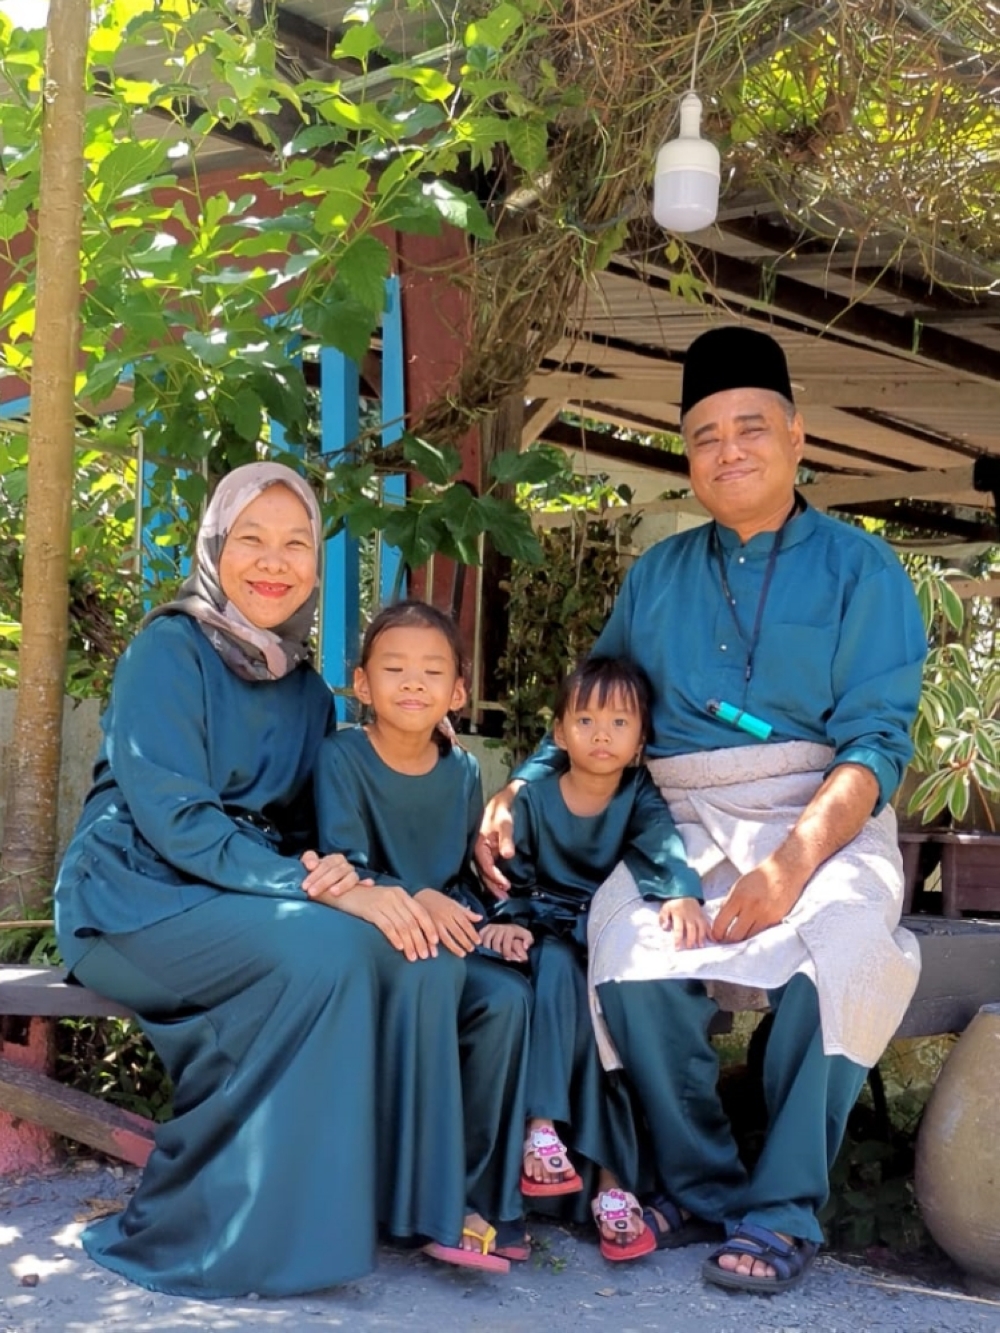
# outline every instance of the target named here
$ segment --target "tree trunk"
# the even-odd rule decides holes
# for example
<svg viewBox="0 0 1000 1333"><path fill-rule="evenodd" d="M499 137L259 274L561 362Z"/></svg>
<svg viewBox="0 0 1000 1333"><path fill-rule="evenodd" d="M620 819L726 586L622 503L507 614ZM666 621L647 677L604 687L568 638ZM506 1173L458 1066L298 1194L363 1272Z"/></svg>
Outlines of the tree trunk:
<svg viewBox="0 0 1000 1333"><path fill-rule="evenodd" d="M36 321L33 350L18 699L7 773L7 799L3 846L0 855L0 906L15 906L22 915L37 910L50 886L54 871L65 669L68 634L68 579L74 451L74 384L78 363L86 56L90 18L89 0L51 0L48 15L38 223Z"/></svg>

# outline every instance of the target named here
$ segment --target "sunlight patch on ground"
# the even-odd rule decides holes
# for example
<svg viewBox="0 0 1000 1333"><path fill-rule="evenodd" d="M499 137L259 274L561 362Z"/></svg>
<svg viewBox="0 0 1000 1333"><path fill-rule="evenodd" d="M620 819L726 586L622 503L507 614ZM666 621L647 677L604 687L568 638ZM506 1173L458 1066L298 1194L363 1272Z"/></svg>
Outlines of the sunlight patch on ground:
<svg viewBox="0 0 1000 1333"><path fill-rule="evenodd" d="M64 1258L48 1260L31 1253L21 1255L9 1265L9 1271L18 1279L31 1275L36 1275L40 1280L56 1274L66 1274L76 1270L77 1264L75 1260Z"/></svg>
<svg viewBox="0 0 1000 1333"><path fill-rule="evenodd" d="M80 1237L86 1224L81 1221L68 1224L52 1234L51 1240L60 1247L71 1246L78 1249L82 1248Z"/></svg>

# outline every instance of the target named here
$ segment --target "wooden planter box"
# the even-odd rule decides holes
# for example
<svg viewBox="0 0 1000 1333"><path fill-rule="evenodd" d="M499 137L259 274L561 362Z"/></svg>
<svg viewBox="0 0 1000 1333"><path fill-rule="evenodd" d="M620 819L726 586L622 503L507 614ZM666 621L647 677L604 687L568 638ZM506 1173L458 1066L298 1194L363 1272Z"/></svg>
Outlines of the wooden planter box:
<svg viewBox="0 0 1000 1333"><path fill-rule="evenodd" d="M942 907L944 917L956 918L965 912L1000 912L1000 834L950 832L935 835L941 850Z"/></svg>
<svg viewBox="0 0 1000 1333"><path fill-rule="evenodd" d="M925 910L926 905L923 899L924 882L937 866L941 858L941 848L934 831L921 831L901 830L898 834L898 842L903 862L904 878L904 894L902 910L904 914Z"/></svg>

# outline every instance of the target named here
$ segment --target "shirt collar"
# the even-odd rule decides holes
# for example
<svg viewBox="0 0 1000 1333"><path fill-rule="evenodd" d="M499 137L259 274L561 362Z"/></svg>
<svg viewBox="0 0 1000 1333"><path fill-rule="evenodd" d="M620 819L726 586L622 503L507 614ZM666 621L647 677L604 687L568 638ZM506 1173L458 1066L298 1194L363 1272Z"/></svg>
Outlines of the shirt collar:
<svg viewBox="0 0 1000 1333"><path fill-rule="evenodd" d="M755 556L767 556L771 551L777 536L777 530L758 533L743 544L734 530L716 522L715 526L723 552L727 555L739 548L744 555ZM792 547L807 539L816 529L818 518L817 511L802 497L805 509L794 515L785 528L782 540L782 550Z"/></svg>

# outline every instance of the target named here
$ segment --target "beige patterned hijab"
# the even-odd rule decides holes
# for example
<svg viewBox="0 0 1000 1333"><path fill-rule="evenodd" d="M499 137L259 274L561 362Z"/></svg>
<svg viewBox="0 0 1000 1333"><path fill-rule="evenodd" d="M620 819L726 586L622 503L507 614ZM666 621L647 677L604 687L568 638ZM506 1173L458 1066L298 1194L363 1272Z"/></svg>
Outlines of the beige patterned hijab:
<svg viewBox="0 0 1000 1333"><path fill-rule="evenodd" d="M309 638L318 601L322 542L322 524L318 503L309 485L296 473L282 464L266 462L240 466L219 481L198 531L194 569L173 600L154 610L144 619L144 626L159 616L182 614L193 617L228 667L245 680L279 679L309 657ZM271 630L253 625L226 597L219 578L219 561L228 535L238 515L268 487L281 484L301 500L309 516L317 558L316 587L300 608L287 621Z"/></svg>

